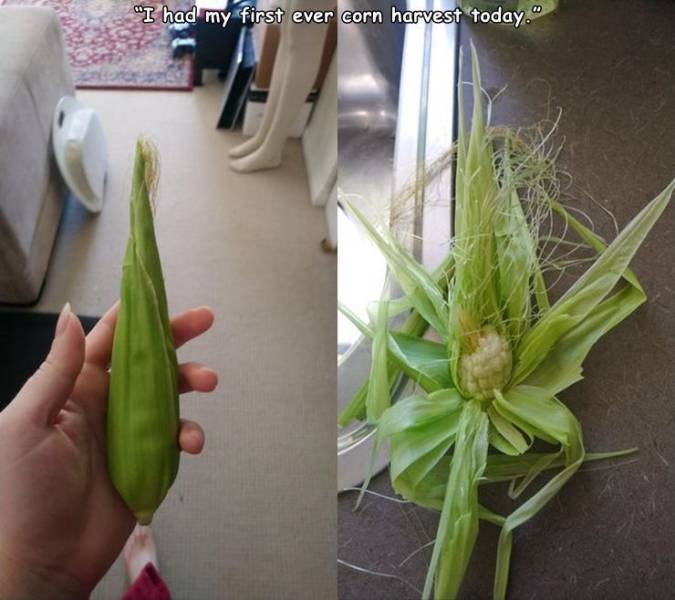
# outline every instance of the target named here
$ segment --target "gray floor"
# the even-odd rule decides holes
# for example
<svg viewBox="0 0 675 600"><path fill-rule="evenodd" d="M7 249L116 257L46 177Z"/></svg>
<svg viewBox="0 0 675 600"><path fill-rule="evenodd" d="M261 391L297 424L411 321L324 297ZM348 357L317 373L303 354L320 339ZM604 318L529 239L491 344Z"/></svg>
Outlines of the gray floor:
<svg viewBox="0 0 675 600"><path fill-rule="evenodd" d="M215 130L222 87L216 82L190 93L82 91L77 96L100 113L108 139L111 165L104 210L100 216L88 217L74 202L67 206L38 311L58 311L67 300L79 314L99 315L117 299L123 251L128 231L128 196L135 138L146 134L158 144L162 164L156 226L172 313L201 304L213 307L217 318L212 332L180 351L180 358L203 361L219 371L221 384L214 395L185 398L183 415L203 423L208 441L202 457L184 457L179 477L154 521L161 569L176 599L332 598L335 594L335 257L321 253L319 243L326 234L323 210L310 206L300 143L291 141L283 168L253 175L234 174L227 166L227 150L242 140L239 134ZM123 571L118 562L92 596L97 600L119 599L125 585Z"/></svg>

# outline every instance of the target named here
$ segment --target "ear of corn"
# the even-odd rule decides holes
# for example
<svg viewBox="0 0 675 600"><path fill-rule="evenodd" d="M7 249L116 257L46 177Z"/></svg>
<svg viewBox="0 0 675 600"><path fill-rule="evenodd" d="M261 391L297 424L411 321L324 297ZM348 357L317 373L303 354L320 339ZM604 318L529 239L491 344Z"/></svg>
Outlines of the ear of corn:
<svg viewBox="0 0 675 600"><path fill-rule="evenodd" d="M130 234L123 265L119 313L115 331L112 355L107 426L108 470L114 485L141 524L148 524L174 481L179 463L178 435L179 423L177 359L171 332L162 272L155 237L151 199L156 177L156 161L153 149L145 140L137 142L130 207Z"/></svg>
<svg viewBox="0 0 675 600"><path fill-rule="evenodd" d="M507 339L499 335L491 325L478 330L475 350L462 354L460 364L460 373L459 382L462 388L468 396L480 400L488 400L493 398L496 390L501 390L507 383L511 373L512 359L511 348Z"/></svg>
<svg viewBox="0 0 675 600"><path fill-rule="evenodd" d="M470 131L464 121L462 83L459 88L455 226L453 245L441 278L427 273L389 231L378 231L354 206L351 211L382 252L407 298L389 302L413 308L402 336L381 316L370 326L361 323L362 333L381 342L387 334L388 369L376 368L341 418L341 424L363 415L369 391L393 384L392 376L404 373L422 389L414 395L398 401L379 415L377 445L390 441L390 472L393 488L410 502L442 510L434 550L422 597L456 598L472 552L480 519L501 525L494 583L494 599L506 596L513 530L537 515L585 461L624 455L625 451L595 455L586 454L580 424L568 408L557 399L557 394L581 379L583 362L595 343L642 304L647 297L628 265L675 192L675 179L634 218L608 246L559 204L559 187L555 171L556 153L544 149L548 136L530 144L511 129L492 130L484 117L478 60L473 51L473 115ZM549 300L543 274L556 260L542 241L549 233L552 215L562 219L565 233L574 233L581 243L564 238L556 243L593 250L592 264L553 305ZM510 481L509 495L516 499L544 470L560 470L508 516L496 515L479 504L478 484ZM541 454L529 451L535 438L557 446L557 452ZM443 345L420 339L428 328L435 330ZM447 302L438 301L439 292L447 292ZM486 454L489 443L499 454ZM439 376L438 364L445 367L445 376ZM381 354L376 355L380 366L386 364Z"/></svg>

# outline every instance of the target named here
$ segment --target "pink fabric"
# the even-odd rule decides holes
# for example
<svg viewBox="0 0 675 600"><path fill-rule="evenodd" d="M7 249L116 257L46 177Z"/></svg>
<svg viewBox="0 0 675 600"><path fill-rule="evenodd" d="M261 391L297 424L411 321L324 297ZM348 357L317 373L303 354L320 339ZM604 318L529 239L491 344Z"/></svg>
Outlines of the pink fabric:
<svg viewBox="0 0 675 600"><path fill-rule="evenodd" d="M152 563L148 563L132 585L123 596L122 600L171 600L170 592L164 581L160 577L159 573Z"/></svg>

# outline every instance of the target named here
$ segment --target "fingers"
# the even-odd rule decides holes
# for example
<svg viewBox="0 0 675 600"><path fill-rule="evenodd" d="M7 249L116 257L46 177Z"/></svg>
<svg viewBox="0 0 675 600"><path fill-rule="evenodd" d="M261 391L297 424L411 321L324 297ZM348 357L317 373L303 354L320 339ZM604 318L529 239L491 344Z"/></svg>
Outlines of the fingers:
<svg viewBox="0 0 675 600"><path fill-rule="evenodd" d="M172 331L176 348L180 347L188 341L200 335L208 330L214 322L214 315L211 309L207 307L200 307L183 312L172 319Z"/></svg>
<svg viewBox="0 0 675 600"><path fill-rule="evenodd" d="M115 326L119 309L119 299L101 318L86 338L86 344L85 361L90 364L94 364L103 368L107 368L110 363Z"/></svg>
<svg viewBox="0 0 675 600"><path fill-rule="evenodd" d="M189 454L199 454L203 449L205 441L204 431L199 424L185 419L181 419L181 428L179 434L179 445L181 450Z"/></svg>
<svg viewBox="0 0 675 600"><path fill-rule="evenodd" d="M85 351L85 337L79 318L70 310L70 305L66 304L58 319L54 339L49 354L39 369L26 383L16 397L16 408L28 410L42 423L51 424L65 404L72 391L83 364Z"/></svg>
<svg viewBox="0 0 675 600"><path fill-rule="evenodd" d="M192 391L205 392L210 392L214 390L218 383L218 376L214 371L201 364L193 362L189 362L179 365L179 389L180 393L187 393Z"/></svg>
<svg viewBox="0 0 675 600"><path fill-rule="evenodd" d="M214 390L218 384L218 374L211 369L199 363L190 362L179 364L179 393L183 394L195 391L208 393ZM93 368L86 362L81 373L85 376L78 380L73 396L80 404L87 402L93 397L106 397L109 384L109 372L97 368Z"/></svg>
<svg viewBox="0 0 675 600"><path fill-rule="evenodd" d="M108 311L99 321L87 337L86 362L104 368L109 366L112 350L115 326L119 310L119 300ZM213 323L214 317L213 312L208 307L201 307L186 311L173 318L171 322L175 347L178 348L190 340L207 331Z"/></svg>

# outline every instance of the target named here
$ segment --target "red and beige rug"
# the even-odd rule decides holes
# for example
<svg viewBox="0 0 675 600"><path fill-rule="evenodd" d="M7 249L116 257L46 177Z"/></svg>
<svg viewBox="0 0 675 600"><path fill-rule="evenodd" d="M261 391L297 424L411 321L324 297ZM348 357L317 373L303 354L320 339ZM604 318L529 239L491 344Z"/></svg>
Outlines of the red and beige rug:
<svg viewBox="0 0 675 600"><path fill-rule="evenodd" d="M54 8L61 20L71 66L76 86L81 89L92 88L97 89L192 90L192 61L189 57L173 60L171 49L171 39L166 26L159 18L153 24L143 24L143 15L133 11L134 4L153 5L158 7L154 14L159 14L161 5L165 4L173 9L187 10L195 3L191 0L146 0L142 2L131 0L5 0L4 5L47 6Z"/></svg>

